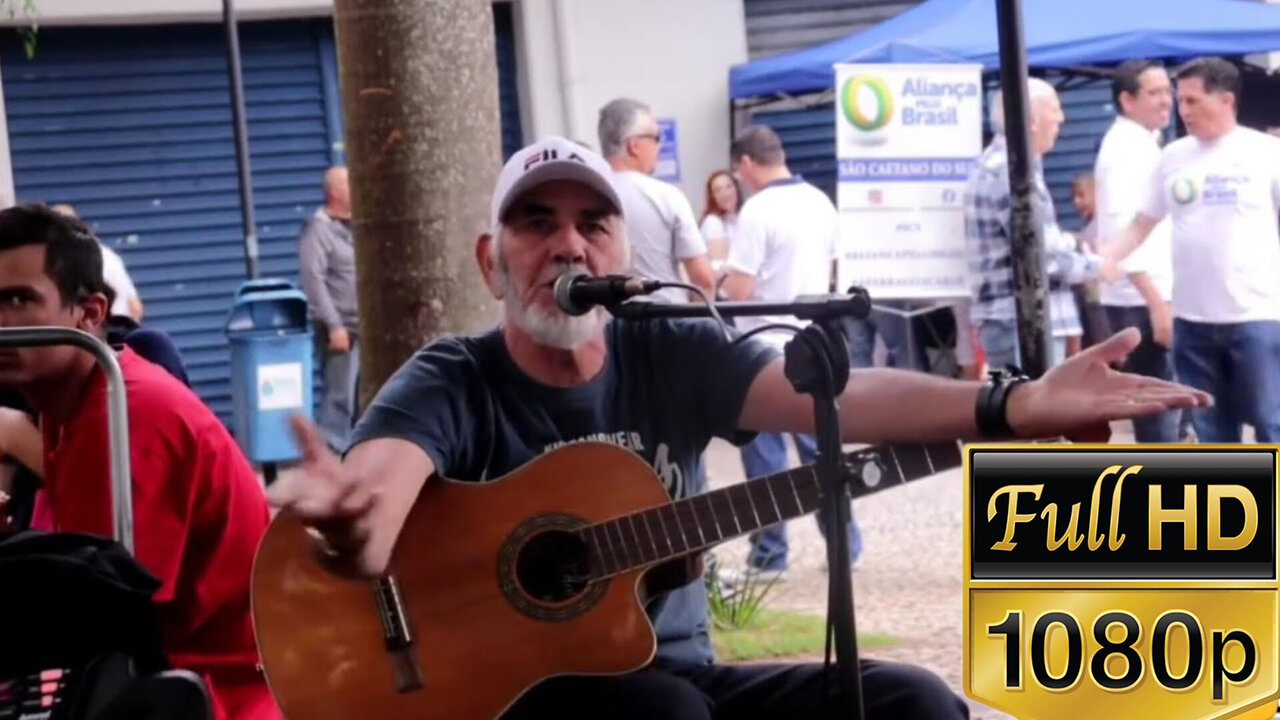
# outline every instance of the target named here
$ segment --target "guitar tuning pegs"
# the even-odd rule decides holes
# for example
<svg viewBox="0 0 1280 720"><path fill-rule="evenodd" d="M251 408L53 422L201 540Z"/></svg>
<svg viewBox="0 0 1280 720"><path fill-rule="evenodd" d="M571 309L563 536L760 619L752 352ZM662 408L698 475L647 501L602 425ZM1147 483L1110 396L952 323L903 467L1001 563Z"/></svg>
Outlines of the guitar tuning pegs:
<svg viewBox="0 0 1280 720"><path fill-rule="evenodd" d="M883 478L883 472L878 453L871 452L863 455L859 455L857 460L846 466L850 481L856 480L868 489L877 487Z"/></svg>

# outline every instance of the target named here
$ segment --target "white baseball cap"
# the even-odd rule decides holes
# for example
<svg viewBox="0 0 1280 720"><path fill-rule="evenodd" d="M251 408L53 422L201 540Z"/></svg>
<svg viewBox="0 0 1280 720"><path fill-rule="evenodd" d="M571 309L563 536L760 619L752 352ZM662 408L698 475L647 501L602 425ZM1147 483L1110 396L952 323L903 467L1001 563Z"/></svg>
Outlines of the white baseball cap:
<svg viewBox="0 0 1280 720"><path fill-rule="evenodd" d="M582 183L602 194L622 215L622 204L613 180L613 169L597 152L562 137L552 136L529 145L514 153L504 166L498 177L492 199L491 214L491 227L496 229L500 220L517 198L534 187L553 180L570 180Z"/></svg>

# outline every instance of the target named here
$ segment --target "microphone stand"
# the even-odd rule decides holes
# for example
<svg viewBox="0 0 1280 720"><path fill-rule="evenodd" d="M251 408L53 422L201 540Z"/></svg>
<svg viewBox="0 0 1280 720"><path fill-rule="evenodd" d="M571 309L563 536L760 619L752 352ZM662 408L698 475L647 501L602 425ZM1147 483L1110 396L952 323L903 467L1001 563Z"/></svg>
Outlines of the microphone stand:
<svg viewBox="0 0 1280 720"><path fill-rule="evenodd" d="M841 319L852 317L866 319L872 306L866 289L854 287L846 294L800 296L790 303L754 302L714 303L714 309L723 317L787 315L811 322L784 345L784 373L797 392L812 395L814 403L816 439L819 452L817 470L820 482L828 561L829 591L826 640L828 679L832 642L835 646L837 698L824 697L829 718L864 718L858 656L848 529L851 523L849 483L863 483L862 478L843 458L837 399L846 387L850 372L850 357ZM608 306L611 315L622 320L714 316L710 304L672 304L633 300Z"/></svg>

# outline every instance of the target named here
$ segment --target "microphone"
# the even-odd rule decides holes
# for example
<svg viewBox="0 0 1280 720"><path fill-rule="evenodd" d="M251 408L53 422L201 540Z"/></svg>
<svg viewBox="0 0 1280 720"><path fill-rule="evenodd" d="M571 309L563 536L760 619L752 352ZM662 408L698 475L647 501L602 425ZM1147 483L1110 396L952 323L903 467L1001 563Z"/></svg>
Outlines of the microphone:
<svg viewBox="0 0 1280 720"><path fill-rule="evenodd" d="M582 272L566 272L559 277L554 285L553 291L558 307L567 314L575 316L585 314L598 305L613 306L629 298L654 292L662 287L662 281L643 279L625 275L609 275L601 277L594 277Z"/></svg>

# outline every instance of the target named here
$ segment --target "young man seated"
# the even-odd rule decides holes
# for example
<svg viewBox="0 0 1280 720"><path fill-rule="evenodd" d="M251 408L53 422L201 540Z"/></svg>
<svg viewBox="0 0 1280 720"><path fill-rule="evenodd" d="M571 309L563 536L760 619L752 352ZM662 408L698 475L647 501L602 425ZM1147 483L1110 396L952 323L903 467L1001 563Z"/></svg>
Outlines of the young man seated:
<svg viewBox="0 0 1280 720"><path fill-rule="evenodd" d="M222 424L190 390L162 368L143 359L126 346L117 356L126 384L133 493L135 556L162 584L154 598L160 614L165 649L173 666L201 674L214 702L214 720L263 720L281 716L260 672L250 612L250 574L255 551L270 519L262 484ZM40 417L43 446L43 486L37 498L31 525L37 529L113 536L105 378L90 353L68 346L0 349L0 385L16 388ZM0 210L0 327L57 326L79 329L104 339L108 302L98 241L85 225L40 206L24 205Z"/></svg>

